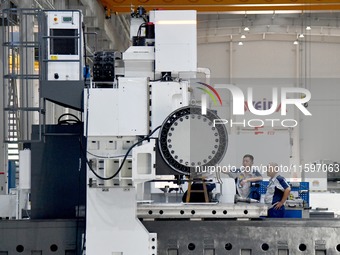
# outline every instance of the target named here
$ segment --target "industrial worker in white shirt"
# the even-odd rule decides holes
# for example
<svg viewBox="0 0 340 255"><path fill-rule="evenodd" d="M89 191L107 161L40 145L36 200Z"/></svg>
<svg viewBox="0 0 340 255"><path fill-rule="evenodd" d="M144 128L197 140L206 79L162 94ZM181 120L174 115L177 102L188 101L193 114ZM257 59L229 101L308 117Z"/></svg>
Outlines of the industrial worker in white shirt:
<svg viewBox="0 0 340 255"><path fill-rule="evenodd" d="M231 173L228 173L229 176L235 179L236 183L237 194L241 197L244 198L248 198L250 194L251 190L251 183L252 183L264 180L261 174L258 169L254 166L253 167L254 159L253 155L247 154L243 156L243 158L242 167L235 172ZM250 197L253 198L255 197Z"/></svg>
<svg viewBox="0 0 340 255"><path fill-rule="evenodd" d="M284 204L288 197L290 193L291 189L285 178L279 174L279 168L277 163L269 163L267 167L267 174L270 178L264 200L268 207L268 217L275 218L283 218L285 213L285 208Z"/></svg>

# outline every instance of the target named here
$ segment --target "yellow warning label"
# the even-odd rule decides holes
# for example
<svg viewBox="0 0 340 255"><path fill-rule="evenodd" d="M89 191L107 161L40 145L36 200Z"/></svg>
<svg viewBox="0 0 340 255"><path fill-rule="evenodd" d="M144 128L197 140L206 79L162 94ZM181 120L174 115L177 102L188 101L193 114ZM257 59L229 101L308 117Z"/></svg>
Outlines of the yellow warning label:
<svg viewBox="0 0 340 255"><path fill-rule="evenodd" d="M58 56L52 55L51 58L51 60L58 60Z"/></svg>

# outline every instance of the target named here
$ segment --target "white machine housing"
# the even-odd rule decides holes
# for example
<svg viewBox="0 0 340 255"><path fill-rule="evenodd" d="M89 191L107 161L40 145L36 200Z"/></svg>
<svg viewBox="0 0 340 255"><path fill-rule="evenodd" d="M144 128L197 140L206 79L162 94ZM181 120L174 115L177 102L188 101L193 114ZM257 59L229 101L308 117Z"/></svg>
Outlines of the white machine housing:
<svg viewBox="0 0 340 255"><path fill-rule="evenodd" d="M125 70L124 71L125 77L150 77L150 79L154 79L155 77L154 69L155 51L153 46L131 46L123 53L123 57Z"/></svg>
<svg viewBox="0 0 340 255"><path fill-rule="evenodd" d="M149 255L157 254L157 234L149 233L136 217L137 201L150 199L151 185L148 181L156 179L156 157L155 153L156 147L154 138L134 148L123 165L124 156L129 148L138 141L138 136L147 136L152 129L162 124L164 118L174 110L182 106L188 105L190 94L187 81L177 82L151 82L145 77L119 77L117 87L107 89L89 88L84 91L84 98L85 106L88 110L85 116L86 130L88 134L87 157L92 163L92 168L98 175L108 177L116 173L122 164L122 169L116 177L109 180L102 180L98 178L89 170L87 176L88 181L87 190L87 229L86 233L87 239L86 248L87 254L119 255L124 254L128 255L141 254ZM125 240L139 240L132 245L126 245ZM152 136L157 138L157 132ZM93 180L91 185L89 179Z"/></svg>
<svg viewBox="0 0 340 255"><path fill-rule="evenodd" d="M153 217L145 203L151 201L155 186L154 180L160 180L156 170L162 167L156 160L158 148L156 144L160 127L170 114L178 109L189 105L192 91L189 78L185 80L178 77L180 72L197 72L196 19L196 11L155 11L150 13L150 21L155 22L155 46L133 46L123 53L123 58L125 66L124 77L118 77L115 85L109 88L100 88L92 85L84 91L85 132L87 136L87 148L88 170L87 174L86 239L86 254L91 255L97 254L106 255L153 255L157 254L157 234L148 232L138 218ZM162 212L168 210L167 216L170 212L176 217L187 217L188 214L180 215L179 210L189 210L182 203L154 203L149 206L159 206ZM228 212L234 210L235 214L224 215L224 217L233 217L246 208L240 207L235 208L233 201L234 193L230 192L231 196L222 196L223 203L229 203ZM257 216L266 212L266 207L254 208L247 206L248 215ZM224 190L235 190L233 179L225 181ZM161 72L172 72L168 77L157 78ZM203 205L200 209L202 213L207 208ZM133 245L129 245L129 240L135 240ZM169 188L165 180L165 190ZM194 217L200 217L198 212Z"/></svg>
<svg viewBox="0 0 340 255"><path fill-rule="evenodd" d="M110 89L98 89L92 88L85 93L85 103L91 105L88 112L85 116L88 124L85 128L88 135L91 136L124 136L147 135L149 131L149 89L147 77L132 78L120 77L118 80L118 87Z"/></svg>
<svg viewBox="0 0 340 255"><path fill-rule="evenodd" d="M156 11L151 14L150 13L151 21L155 23L155 72L197 72L197 26L196 11Z"/></svg>
<svg viewBox="0 0 340 255"><path fill-rule="evenodd" d="M83 53L82 44L82 23L83 19L82 12L78 10L70 11L47 11L47 61L47 80L78 80L81 78Z"/></svg>

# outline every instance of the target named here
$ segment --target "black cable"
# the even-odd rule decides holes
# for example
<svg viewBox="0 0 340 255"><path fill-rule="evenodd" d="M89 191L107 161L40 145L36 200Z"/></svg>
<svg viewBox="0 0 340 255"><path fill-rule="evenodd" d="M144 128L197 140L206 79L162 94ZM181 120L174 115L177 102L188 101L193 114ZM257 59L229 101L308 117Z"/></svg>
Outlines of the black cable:
<svg viewBox="0 0 340 255"><path fill-rule="evenodd" d="M148 17L145 15L142 16L142 17L145 22L147 23L148 21Z"/></svg>
<svg viewBox="0 0 340 255"><path fill-rule="evenodd" d="M150 137L162 126L158 126L158 127L154 129L151 133L141 140L131 146L126 153L120 166L116 172L112 176L108 177L103 177L97 174L93 169L90 163L87 158L88 157L85 157L87 165L88 165L92 173L98 178L102 180L110 180L116 177L122 169L123 166L126 160L132 149L136 146L140 144L144 141L150 139Z"/></svg>
<svg viewBox="0 0 340 255"><path fill-rule="evenodd" d="M150 82L155 82L163 80L160 78L161 79L150 80Z"/></svg>
<svg viewBox="0 0 340 255"><path fill-rule="evenodd" d="M103 156L94 154L88 151L87 152L87 153L98 158L106 159L110 159L119 158L125 156L125 155L110 156ZM153 139L155 138L151 138L149 139Z"/></svg>
<svg viewBox="0 0 340 255"><path fill-rule="evenodd" d="M137 37L140 37L142 27L145 27L146 25L146 23L142 23L139 27L137 33Z"/></svg>
<svg viewBox="0 0 340 255"><path fill-rule="evenodd" d="M60 115L57 121L59 125L60 124L66 123L68 122L81 123L81 121L78 117L73 114L69 113L65 113L65 114ZM70 116L74 118L75 119L64 120L60 120L64 117L66 116Z"/></svg>
<svg viewBox="0 0 340 255"><path fill-rule="evenodd" d="M84 58L85 69L84 78L84 87L86 87L86 83L88 74L89 72L89 68L87 64L87 54L86 43L85 26L84 22L82 22L83 38Z"/></svg>

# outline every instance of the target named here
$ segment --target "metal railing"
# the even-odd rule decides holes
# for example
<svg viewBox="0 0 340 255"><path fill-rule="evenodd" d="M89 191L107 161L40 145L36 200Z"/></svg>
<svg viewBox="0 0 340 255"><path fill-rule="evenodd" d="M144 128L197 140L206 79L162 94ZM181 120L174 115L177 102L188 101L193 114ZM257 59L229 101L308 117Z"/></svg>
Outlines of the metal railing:
<svg viewBox="0 0 340 255"><path fill-rule="evenodd" d="M39 70L35 70L35 52L40 50L40 45L35 34L39 32L39 26L36 25L38 21L39 10L35 9L4 9L2 12L2 25L3 75L3 99L4 117L3 121L4 125L4 142L9 143L18 144L18 149L20 149L20 144L27 142L32 142L31 135L31 128L33 124L37 124L41 126L42 120L42 109L39 96ZM40 135L39 141L42 139Z"/></svg>

